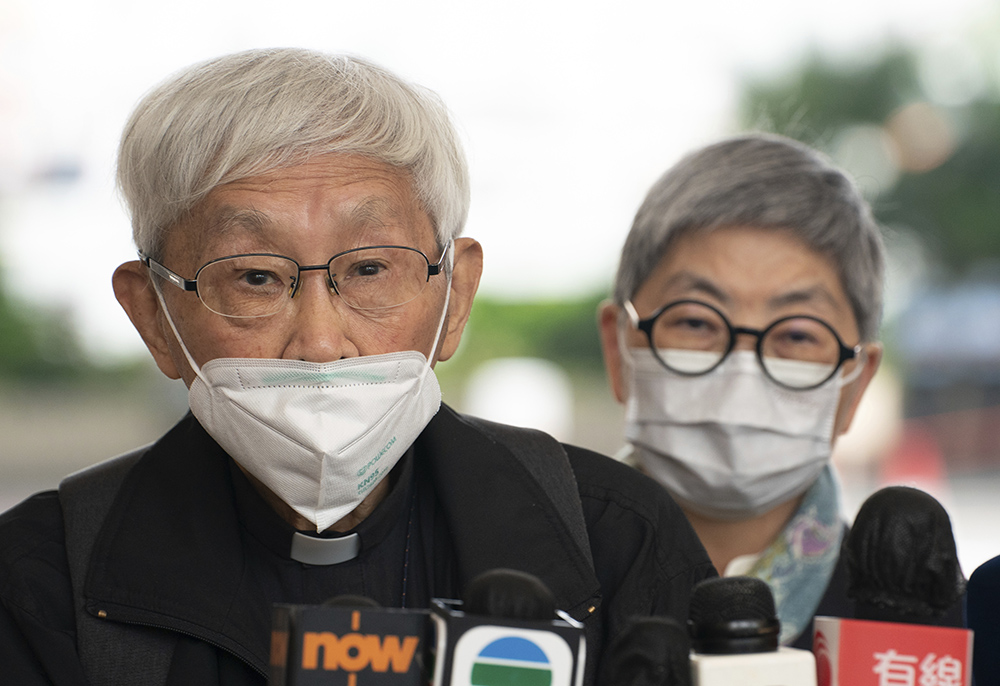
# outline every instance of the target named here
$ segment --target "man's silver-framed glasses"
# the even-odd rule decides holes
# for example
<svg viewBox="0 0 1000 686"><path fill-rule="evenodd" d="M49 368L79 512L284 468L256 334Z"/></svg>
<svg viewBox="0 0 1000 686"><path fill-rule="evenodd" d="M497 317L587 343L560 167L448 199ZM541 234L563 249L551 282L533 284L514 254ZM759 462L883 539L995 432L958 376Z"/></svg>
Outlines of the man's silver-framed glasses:
<svg viewBox="0 0 1000 686"><path fill-rule="evenodd" d="M756 338L756 357L766 376L779 385L794 390L808 390L822 385L833 377L846 361L861 358L862 346L847 347L831 325L821 319L808 315L794 315L778 319L763 329L733 326L723 313L708 303L690 298L667 303L645 319L641 319L630 300L624 303L624 308L633 327L645 334L654 356L663 367L680 375L693 376L706 374L719 367L734 349L739 335L748 335Z"/></svg>
<svg viewBox="0 0 1000 686"><path fill-rule="evenodd" d="M336 254L325 264L301 265L290 257L269 253L236 254L211 260L199 268L192 279L184 278L159 262L140 252L140 260L155 274L185 291L194 291L205 307L216 314L233 318L256 318L274 315L286 307L299 290L303 272L321 270L326 272L328 285L354 310L380 310L401 306L415 299L424 289L432 276L442 273L444 260L451 245L449 241L438 263L431 264L425 254L416 248L396 245L380 245L360 247Z"/></svg>

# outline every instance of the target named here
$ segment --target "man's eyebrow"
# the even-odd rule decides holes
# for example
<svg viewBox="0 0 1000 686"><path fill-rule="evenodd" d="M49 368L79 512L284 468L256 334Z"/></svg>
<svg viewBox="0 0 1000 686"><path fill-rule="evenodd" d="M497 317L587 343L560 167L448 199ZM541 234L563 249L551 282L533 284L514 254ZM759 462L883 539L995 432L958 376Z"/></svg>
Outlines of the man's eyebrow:
<svg viewBox="0 0 1000 686"><path fill-rule="evenodd" d="M346 217L353 226L364 227L381 227L386 225L387 220L392 220L404 216L402 209L383 197L373 196L364 199L352 208Z"/></svg>
<svg viewBox="0 0 1000 686"><path fill-rule="evenodd" d="M253 208L240 208L228 206L223 206L210 218L204 232L206 237L210 238L224 235L235 230L242 230L257 234L263 232L272 222L267 215Z"/></svg>

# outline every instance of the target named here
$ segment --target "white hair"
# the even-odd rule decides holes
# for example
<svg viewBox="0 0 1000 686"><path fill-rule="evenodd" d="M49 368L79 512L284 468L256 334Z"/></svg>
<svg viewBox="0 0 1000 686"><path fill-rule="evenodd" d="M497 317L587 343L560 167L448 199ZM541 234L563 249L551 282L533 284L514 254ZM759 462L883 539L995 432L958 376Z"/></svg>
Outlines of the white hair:
<svg viewBox="0 0 1000 686"><path fill-rule="evenodd" d="M131 214L134 240L140 251L160 259L167 232L217 186L332 153L363 155L409 173L417 198L433 224L440 248L462 231L469 209L469 183L466 161L446 108L436 95L360 58L296 49L250 50L207 61L182 71L143 97L125 127L118 155L118 185Z"/></svg>
<svg viewBox="0 0 1000 686"><path fill-rule="evenodd" d="M753 134L722 141L691 153L670 169L653 185L639 209L625 243L615 281L614 300L619 306L635 296L680 235L731 226L786 229L818 253L832 259L852 308L862 340L871 341L877 336L882 314L884 269L884 249L880 232L868 206L849 177L815 151L798 142L780 136Z"/></svg>

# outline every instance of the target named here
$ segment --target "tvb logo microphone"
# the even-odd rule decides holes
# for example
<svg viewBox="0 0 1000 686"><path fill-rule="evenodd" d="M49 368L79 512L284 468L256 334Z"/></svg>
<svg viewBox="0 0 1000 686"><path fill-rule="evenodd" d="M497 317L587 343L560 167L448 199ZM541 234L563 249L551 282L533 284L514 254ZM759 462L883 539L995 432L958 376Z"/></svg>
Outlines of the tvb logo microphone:
<svg viewBox="0 0 1000 686"><path fill-rule="evenodd" d="M459 637L454 648L452 660L452 684L470 684L495 686L519 684L572 684L574 659L572 651L565 639L551 632L523 628L492 626L478 626L470 629Z"/></svg>
<svg viewBox="0 0 1000 686"><path fill-rule="evenodd" d="M345 686L417 686L424 683L423 649L429 625L427 612L390 609L359 609L342 607L275 605L272 637L270 685L275 686L313 686L341 684Z"/></svg>
<svg viewBox="0 0 1000 686"><path fill-rule="evenodd" d="M556 609L556 600L549 588L536 576L514 569L493 569L476 576L464 588L462 601L432 600L432 616L437 628L433 686L581 686L584 674L586 645L582 624Z"/></svg>

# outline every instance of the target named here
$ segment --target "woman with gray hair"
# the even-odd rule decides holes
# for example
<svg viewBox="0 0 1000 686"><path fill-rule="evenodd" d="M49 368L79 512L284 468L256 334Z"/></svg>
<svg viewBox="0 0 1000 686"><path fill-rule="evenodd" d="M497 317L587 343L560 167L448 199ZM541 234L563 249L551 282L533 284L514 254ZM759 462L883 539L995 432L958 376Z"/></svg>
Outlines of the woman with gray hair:
<svg viewBox="0 0 1000 686"><path fill-rule="evenodd" d="M883 352L876 338L882 309L883 245L869 208L845 174L806 146L778 136L747 135L705 147L684 158L653 185L637 214L622 253L612 302L601 306L600 323L606 365L613 393L626 407L627 461L659 482L683 508L721 575L754 575L769 582L776 599L784 644L809 645L812 619L820 606L834 615L847 602L834 579L845 526L841 520L838 490L829 459L835 439L847 430Z"/></svg>

